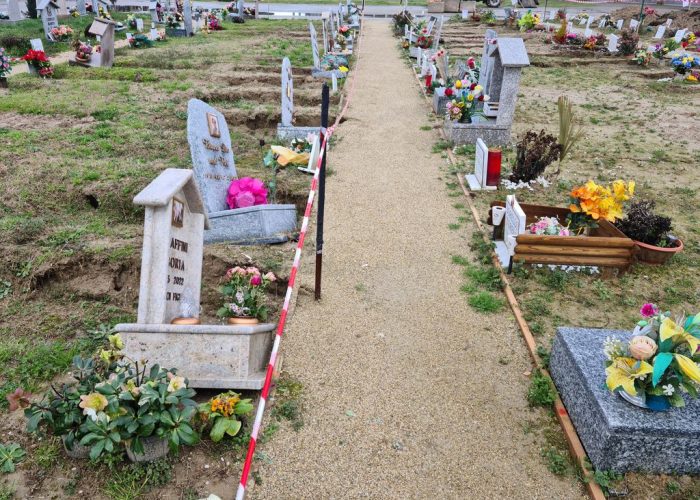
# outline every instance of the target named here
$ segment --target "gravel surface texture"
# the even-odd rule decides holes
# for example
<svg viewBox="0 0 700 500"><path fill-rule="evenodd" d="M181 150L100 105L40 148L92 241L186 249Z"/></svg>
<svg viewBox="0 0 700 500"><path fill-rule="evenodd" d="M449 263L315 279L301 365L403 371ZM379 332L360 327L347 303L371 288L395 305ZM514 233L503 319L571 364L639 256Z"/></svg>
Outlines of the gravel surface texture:
<svg viewBox="0 0 700 500"><path fill-rule="evenodd" d="M459 288L463 281L459 267L451 263L451 255L470 255L468 243L473 224L454 232L446 226L459 215L439 173L440 155L430 154L437 134L419 128L429 123L428 109L385 21L366 21L356 92L346 121L339 129L339 140L329 155L329 166L335 173L328 178L323 299L316 304L308 289L313 287L313 248L307 246L296 311L283 340L284 370L304 384L303 410L304 426L298 432L284 425L271 440L258 448L268 462L258 469L263 483L250 489L249 498L490 498L583 498L582 490L573 477L559 478L548 471L540 452L541 442L523 431L523 424L541 416L540 410L530 410L525 399L531 363L510 312L483 315L471 310Z"/></svg>

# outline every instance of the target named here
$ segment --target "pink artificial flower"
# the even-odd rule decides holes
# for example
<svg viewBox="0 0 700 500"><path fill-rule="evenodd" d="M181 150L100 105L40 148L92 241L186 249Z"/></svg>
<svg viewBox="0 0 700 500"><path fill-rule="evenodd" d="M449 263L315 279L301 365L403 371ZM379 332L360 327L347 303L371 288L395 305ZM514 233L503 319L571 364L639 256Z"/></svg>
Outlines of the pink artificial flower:
<svg viewBox="0 0 700 500"><path fill-rule="evenodd" d="M642 307L641 306L640 313L643 317L648 318L654 316L659 312L658 308L655 304L651 303L646 303Z"/></svg>
<svg viewBox="0 0 700 500"><path fill-rule="evenodd" d="M246 268L245 272L248 274L254 275L258 275L259 276L261 274L258 268L254 267L251 266L251 267Z"/></svg>
<svg viewBox="0 0 700 500"><path fill-rule="evenodd" d="M476 65L475 61L473 57L469 57L467 61L468 67L471 69L475 69Z"/></svg>
<svg viewBox="0 0 700 500"><path fill-rule="evenodd" d="M256 274L252 276L250 280L250 284L253 286L258 286L262 283L262 279L260 275L258 274Z"/></svg>
<svg viewBox="0 0 700 500"><path fill-rule="evenodd" d="M265 279L271 282L275 282L277 278L276 277L273 272L269 272L264 275L264 277Z"/></svg>
<svg viewBox="0 0 700 500"><path fill-rule="evenodd" d="M263 182L259 179L245 177L240 179L236 179L232 181L228 191L227 199L227 203L231 209L249 207L259 205L267 204L267 190Z"/></svg>

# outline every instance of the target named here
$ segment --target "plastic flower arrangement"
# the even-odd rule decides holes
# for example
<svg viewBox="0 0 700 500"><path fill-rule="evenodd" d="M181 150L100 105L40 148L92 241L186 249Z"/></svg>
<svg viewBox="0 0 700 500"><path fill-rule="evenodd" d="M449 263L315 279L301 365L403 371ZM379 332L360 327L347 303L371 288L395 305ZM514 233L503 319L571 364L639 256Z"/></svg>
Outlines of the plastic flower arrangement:
<svg viewBox="0 0 700 500"><path fill-rule="evenodd" d="M223 30L224 28L221 23L219 19L216 15L212 14L210 14L208 20L208 26L210 30L217 31Z"/></svg>
<svg viewBox="0 0 700 500"><path fill-rule="evenodd" d="M4 48L0 47L0 78L5 78L11 73L12 69L10 65L10 59L7 55Z"/></svg>
<svg viewBox="0 0 700 500"><path fill-rule="evenodd" d="M350 29L349 26L345 25L343 25L339 28L338 32L342 35L347 38L349 38L351 35L352 34Z"/></svg>
<svg viewBox="0 0 700 500"><path fill-rule="evenodd" d="M671 61L671 66L676 73L680 75L684 75L690 72L695 68L700 68L700 57L696 56L687 55L683 55L673 58Z"/></svg>
<svg viewBox="0 0 700 500"><path fill-rule="evenodd" d="M648 66L649 62L650 62L653 54L649 52L645 49L641 49L636 51L634 56L634 60L638 65L643 66Z"/></svg>
<svg viewBox="0 0 700 500"><path fill-rule="evenodd" d="M127 24L130 28L135 29L137 28L137 23L135 15L131 14L127 16L126 21Z"/></svg>
<svg viewBox="0 0 700 500"><path fill-rule="evenodd" d="M692 71L686 76L685 81L692 83L696 83L700 82L700 71Z"/></svg>
<svg viewBox="0 0 700 500"><path fill-rule="evenodd" d="M54 69L44 51L36 50L30 50L21 58L31 66L36 69L39 75L43 78L48 78L53 77Z"/></svg>
<svg viewBox="0 0 700 500"><path fill-rule="evenodd" d="M541 24L541 20L538 14L534 14L530 11L529 11L521 17L518 21L518 25L521 31L529 31L533 29L540 24Z"/></svg>
<svg viewBox="0 0 700 500"><path fill-rule="evenodd" d="M639 321L629 342L625 344L618 339L608 338L604 344L604 352L606 356L606 386L611 391L623 391L629 396L639 398L649 409L664 410L670 407L684 407L685 403L681 393L685 392L693 398L698 397L698 384L700 384L700 355L697 350L700 345L700 315L671 319L671 312L661 312L655 304L647 303L640 310L643 319Z"/></svg>
<svg viewBox="0 0 700 500"><path fill-rule="evenodd" d="M153 41L146 36L142 34L136 34L129 38L128 39L129 46L132 48L149 48L153 46Z"/></svg>
<svg viewBox="0 0 700 500"><path fill-rule="evenodd" d="M222 440L225 435L232 437L236 436L241 428L242 424L238 417L244 416L250 414L254 408L250 399L241 399L239 394L231 391L220 394L203 403L198 406L199 418L203 422L205 427L210 427L210 431L209 435L213 442L218 442Z"/></svg>
<svg viewBox="0 0 700 500"><path fill-rule="evenodd" d="M455 83L456 94L457 98L447 103L447 118L455 122L464 123L471 123L474 116L483 114L476 109L479 102L485 102L489 100L489 96L482 94L483 87L466 79L464 80L457 80Z"/></svg>
<svg viewBox="0 0 700 500"><path fill-rule="evenodd" d="M235 267L228 270L226 274L226 281L221 290L224 297L225 303L217 312L217 316L224 317L253 318L265 321L268 316L268 310L265 304L265 290L272 282L276 281L276 276L270 272L263 275L258 268L254 267L243 268Z"/></svg>
<svg viewBox="0 0 700 500"><path fill-rule="evenodd" d="M684 49L688 47L688 45L690 45L694 44L696 40L696 36L694 32L691 31L686 34L681 41L681 45Z"/></svg>
<svg viewBox="0 0 700 500"><path fill-rule="evenodd" d="M585 185L576 187L570 192L571 202L569 209L572 213L567 216L567 222L573 232L579 233L587 228L599 227L597 221L602 220L613 222L623 217L624 203L634 195L635 184L633 180L626 184L621 180L616 180L609 186L598 185L590 179Z"/></svg>
<svg viewBox="0 0 700 500"><path fill-rule="evenodd" d="M313 142L315 138L313 134L309 134L304 138L295 138L291 140L290 147L291 150L297 153L311 152L312 150Z"/></svg>
<svg viewBox="0 0 700 500"><path fill-rule="evenodd" d="M251 206L267 204L267 190L262 180L248 177L237 179L232 181L229 187L227 197L227 203L231 209L251 207Z"/></svg>
<svg viewBox="0 0 700 500"><path fill-rule="evenodd" d="M93 47L88 43L82 43L82 41L76 50L76 58L83 61L87 61L91 58L93 51Z"/></svg>
<svg viewBox="0 0 700 500"><path fill-rule="evenodd" d="M540 217L536 222L528 226L527 230L530 234L539 235L568 236L570 236L570 232L568 228L561 225L557 217Z"/></svg>
<svg viewBox="0 0 700 500"><path fill-rule="evenodd" d="M71 38L73 34L73 30L70 26L62 25L57 26L59 27L52 28L50 32L55 41L63 41L67 40Z"/></svg>
<svg viewBox="0 0 700 500"><path fill-rule="evenodd" d="M433 37L427 34L427 28L421 29L421 35L416 39L415 45L420 48L425 49L431 48L433 43Z"/></svg>
<svg viewBox="0 0 700 500"><path fill-rule="evenodd" d="M180 24L180 21L178 13L171 13L166 16L165 21L166 27L174 29L179 28Z"/></svg>
<svg viewBox="0 0 700 500"><path fill-rule="evenodd" d="M112 20L112 18L108 11L106 10L101 6L99 8L98 6L98 11L99 17L105 19Z"/></svg>
<svg viewBox="0 0 700 500"><path fill-rule="evenodd" d="M336 34L336 35L334 40L340 49L342 51L346 50L347 46L347 38L343 35L340 33Z"/></svg>

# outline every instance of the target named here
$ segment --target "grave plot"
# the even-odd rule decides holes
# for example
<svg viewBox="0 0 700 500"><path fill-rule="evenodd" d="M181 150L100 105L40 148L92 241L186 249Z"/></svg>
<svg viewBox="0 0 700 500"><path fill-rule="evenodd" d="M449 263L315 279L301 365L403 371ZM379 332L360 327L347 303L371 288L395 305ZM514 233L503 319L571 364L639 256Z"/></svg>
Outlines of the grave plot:
<svg viewBox="0 0 700 500"><path fill-rule="evenodd" d="M310 81L311 56L307 22L248 21L243 25L225 24L226 30L208 35L173 39L149 49L116 48L113 68L84 68L58 64L53 79L45 80L20 74L11 76L11 91L0 96L0 174L5 192L0 209L0 242L3 246L0 277L0 354L4 362L0 401L18 387L41 394L47 383L67 370L75 354L91 355L102 345L107 330L116 324L136 324L145 210L131 201L167 168L189 169L193 165L187 138L187 101L192 98L206 100L223 113L228 123L238 176L271 180L273 172L262 163L270 143L276 143L276 127L280 117L280 64L286 54L294 66L299 116L310 124L321 118L313 88L320 94L320 84ZM173 459L153 465L146 480L145 470L65 461L60 440L38 441L15 437L29 455L21 470L10 477L20 497L47 496L55 492L99 491L113 497L147 481L141 493L169 499L185 493L197 497L214 488L219 479L236 475L240 451L248 432L245 427L235 440L216 444L207 441ZM222 324L217 312L222 306L221 288L228 268L254 266L279 278L268 287L267 309L273 322L281 304L295 248L295 243L271 246L206 245L203 253L200 321L204 324ZM290 166L277 172L277 203L296 205L298 214L305 208L310 177ZM7 413L3 402L3 436L22 425L18 413Z"/></svg>
<svg viewBox="0 0 700 500"><path fill-rule="evenodd" d="M700 153L700 142L693 130L699 125L695 110L700 104L697 86L681 81L656 81L672 75L668 65L637 66L632 57L612 56L594 52L562 50L544 42L544 33L524 33L504 27L464 22L460 31L450 23L444 27L445 48L452 60L481 55L481 41L463 43L464 38L494 28L500 37L523 37L532 65L523 69L510 144L503 147L501 182L498 191L478 191L472 199L484 224L492 221L491 205L505 205L515 195L522 211L509 231L533 233L515 238L515 261L541 263L534 266L515 263L509 280L543 359L547 361L557 326L578 327L560 334L557 368L566 405L575 404L577 391L586 387L589 408L606 397L612 406L590 413L579 405L577 425L615 414L624 416L622 420L609 419L611 437L624 448L632 434L624 434L634 411L623 399L613 401L599 385L605 381L602 347L606 331L590 332L594 328L631 331L639 319L639 308L646 303L656 303L662 310L681 311L692 316L700 307L694 275L700 260L696 212L699 183L694 174L695 159ZM565 235L562 231L573 197L590 180L603 187L619 180L636 182L633 196L625 202L620 225L600 223L599 241L612 237L609 245L573 250L568 246L594 237ZM630 496L662 496L667 488L678 490L680 495L692 495L699 487L696 479L687 475L671 478L629 472L634 466L611 453L597 453L595 444L590 453L603 469L612 468L624 474L624 481L609 481L613 489L621 488ZM523 176L522 167L532 168L547 152L539 131L559 139L558 98L564 94L571 100L574 120L583 135L562 160L547 161L540 178ZM658 232L668 260L662 265L647 264L640 259L650 260L645 247L633 242L641 237L629 223L635 221ZM454 147L457 159L465 164L460 175L484 172L474 168L475 144ZM548 447L566 456L568 450L551 435L554 423L538 422L534 427ZM673 460L660 460L641 468L651 472L693 472ZM533 142L542 147L532 161L518 160L517 146L530 153ZM568 370L592 371L591 365L582 369L586 359L600 371L575 381ZM674 408L674 419L693 418L697 402L687 400L689 414ZM640 46L651 45L656 29L643 31ZM637 422L646 439L652 432L642 416ZM628 265L629 269L622 275L605 271L611 267ZM550 269L547 264L562 264L568 255L575 257L567 265ZM600 449L611 450L612 441L600 441ZM583 444L590 446L600 435L591 434ZM667 417L654 418L652 426L661 426ZM495 236L501 242L504 228L501 222ZM669 431L683 439L683 429L675 428ZM588 344L578 342L578 335L588 335ZM551 218L546 223L530 228L543 217ZM435 149L452 147L450 143L439 143ZM602 455L613 457L607 462L600 460ZM676 459L685 455L677 448ZM597 257L599 266L590 267ZM607 479L622 477L615 473Z"/></svg>

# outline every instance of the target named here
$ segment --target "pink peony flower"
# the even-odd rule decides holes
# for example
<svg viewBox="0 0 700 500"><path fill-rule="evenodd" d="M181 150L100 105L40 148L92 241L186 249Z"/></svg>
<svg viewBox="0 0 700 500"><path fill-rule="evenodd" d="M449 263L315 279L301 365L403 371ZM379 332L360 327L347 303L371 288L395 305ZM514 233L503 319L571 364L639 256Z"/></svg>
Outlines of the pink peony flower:
<svg viewBox="0 0 700 500"><path fill-rule="evenodd" d="M233 180L229 188L227 198L227 203L231 209L249 207L259 205L267 204L267 190L263 182L263 180L247 177L239 179Z"/></svg>
<svg viewBox="0 0 700 500"><path fill-rule="evenodd" d="M277 278L276 277L273 272L269 272L265 274L264 278L269 281L271 282L275 282Z"/></svg>
<svg viewBox="0 0 700 500"><path fill-rule="evenodd" d="M646 303L641 307L640 312L641 315L646 318L654 316L659 312L658 308L655 304L651 303Z"/></svg>
<svg viewBox="0 0 700 500"><path fill-rule="evenodd" d="M646 360L652 357L657 350L657 345L655 341L649 337L645 336L635 336L630 340L629 347L630 356L638 360Z"/></svg>
<svg viewBox="0 0 700 500"><path fill-rule="evenodd" d="M262 279L260 275L258 274L256 274L252 276L250 280L250 284L253 286L258 286L262 283Z"/></svg>

